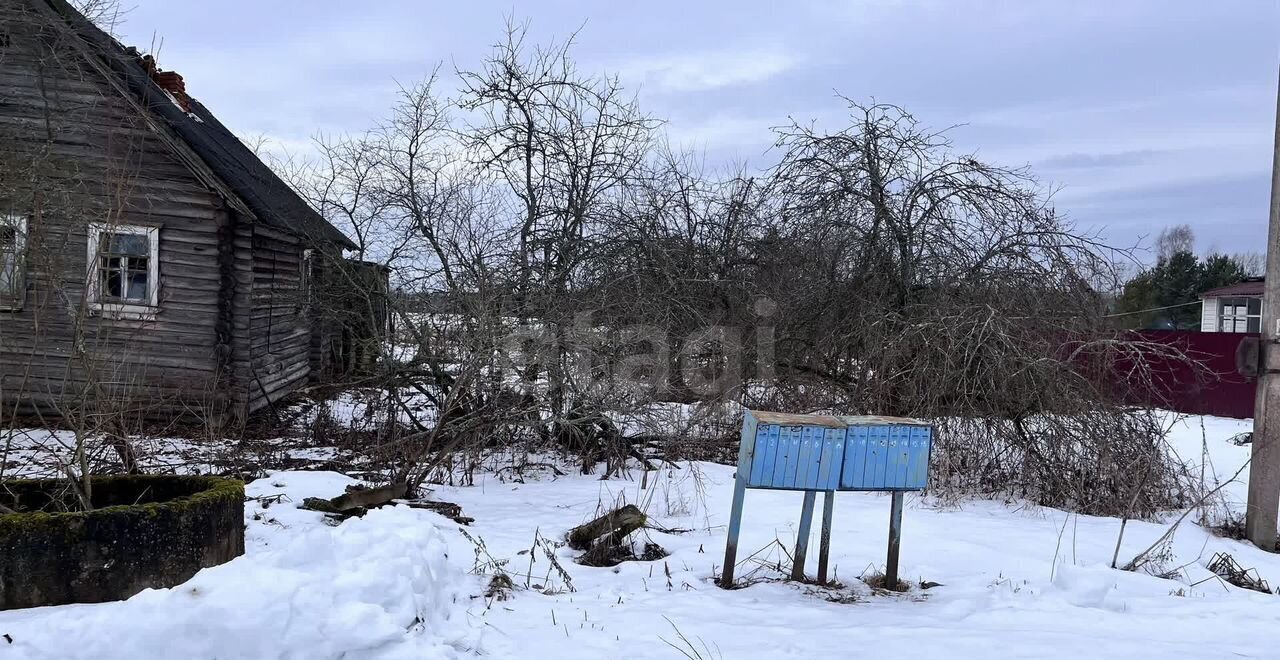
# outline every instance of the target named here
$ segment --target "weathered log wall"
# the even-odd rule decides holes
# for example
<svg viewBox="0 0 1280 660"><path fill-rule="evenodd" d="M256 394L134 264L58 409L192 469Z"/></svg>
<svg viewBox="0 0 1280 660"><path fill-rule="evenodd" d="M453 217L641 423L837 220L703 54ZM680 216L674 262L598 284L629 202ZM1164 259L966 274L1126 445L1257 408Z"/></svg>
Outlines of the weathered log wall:
<svg viewBox="0 0 1280 660"><path fill-rule="evenodd" d="M20 0L0 0L0 34L7 35L0 53L0 212L27 216L26 292L21 309L0 312L0 398L7 412L23 412L38 407L65 413L73 406L107 405L131 414L185 412L216 414L231 358L231 308L219 306L219 295L237 268L249 269L249 255L219 253L220 232L234 231L234 221L222 198L209 189L102 73L77 54L70 37L50 27L47 19ZM159 240L159 303L151 320L134 320L95 313L84 301L89 277L88 224L92 222L157 227Z"/></svg>
<svg viewBox="0 0 1280 660"><path fill-rule="evenodd" d="M298 237L261 225L256 225L252 240L252 303L250 313L249 338L251 381L248 386L248 409L253 411L265 406L305 383L309 378L312 347L311 323L301 285L303 244Z"/></svg>
<svg viewBox="0 0 1280 660"><path fill-rule="evenodd" d="M272 205L264 201L287 190L281 181L238 181L239 188L227 185L226 159L244 158L243 148L210 114L194 114L157 88L144 69L132 70L131 54L88 38L72 27L41 0L0 0L0 214L27 217L25 288L17 308L7 298L0 312L0 417L33 412L101 417L109 411L150 418L192 413L212 421L235 423L303 385L313 373L326 373L342 335L336 320L304 295L303 250L312 249L325 260L341 259L334 231L301 203ZM158 236L158 302L125 311L98 309L89 301L95 260L90 257L91 223L147 227ZM300 237L294 227L320 228L320 236ZM216 175L210 164L221 164L223 176ZM246 193L260 205L246 205Z"/></svg>

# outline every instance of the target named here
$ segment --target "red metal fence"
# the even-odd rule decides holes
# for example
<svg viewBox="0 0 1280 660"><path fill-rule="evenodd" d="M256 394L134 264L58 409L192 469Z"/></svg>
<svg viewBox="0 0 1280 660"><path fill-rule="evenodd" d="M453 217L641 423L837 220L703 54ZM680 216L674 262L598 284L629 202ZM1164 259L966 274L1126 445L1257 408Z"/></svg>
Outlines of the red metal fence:
<svg viewBox="0 0 1280 660"><path fill-rule="evenodd" d="M1195 368L1182 362L1170 360L1156 366L1161 381L1149 391L1130 392L1131 401L1136 404L1169 407L1178 412L1189 414L1203 414L1237 418L1252 418L1254 414L1256 380L1238 375L1235 355L1239 344L1247 337L1259 337L1257 333L1208 333L1184 331L1147 330L1140 333L1147 340L1178 347L1205 365L1211 374L1198 374Z"/></svg>

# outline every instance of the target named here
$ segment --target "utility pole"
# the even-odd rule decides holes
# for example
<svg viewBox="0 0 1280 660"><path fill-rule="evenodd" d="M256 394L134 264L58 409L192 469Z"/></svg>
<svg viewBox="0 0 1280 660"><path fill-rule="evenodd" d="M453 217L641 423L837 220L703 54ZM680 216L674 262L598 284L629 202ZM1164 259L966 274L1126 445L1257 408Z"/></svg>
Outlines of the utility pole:
<svg viewBox="0 0 1280 660"><path fill-rule="evenodd" d="M1259 371L1249 477L1246 519L1246 537L1258 547L1268 551L1275 551L1277 539L1277 515L1280 510L1280 86L1278 86L1275 142L1273 149L1273 160L1263 313L1260 344L1262 367Z"/></svg>

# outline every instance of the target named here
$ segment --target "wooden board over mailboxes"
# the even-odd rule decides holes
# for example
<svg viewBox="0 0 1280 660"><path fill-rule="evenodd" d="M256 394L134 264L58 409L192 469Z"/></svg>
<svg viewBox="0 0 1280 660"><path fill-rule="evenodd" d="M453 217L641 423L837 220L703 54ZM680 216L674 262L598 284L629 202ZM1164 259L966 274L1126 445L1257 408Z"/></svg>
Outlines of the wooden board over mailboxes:
<svg viewBox="0 0 1280 660"><path fill-rule="evenodd" d="M848 426L869 426L892 425L919 426L931 426L931 422L912 418L877 415L859 415L857 416L839 416L838 419Z"/></svg>
<svg viewBox="0 0 1280 660"><path fill-rule="evenodd" d="M844 428L851 426L884 425L931 426L930 422L912 418L876 415L838 416L771 412L750 410L750 414L761 424L768 425L797 426L818 426L830 428Z"/></svg>
<svg viewBox="0 0 1280 660"><path fill-rule="evenodd" d="M846 424L836 417L824 415L785 413L758 411L749 411L761 424L768 425L793 426L818 426L841 429L846 428Z"/></svg>

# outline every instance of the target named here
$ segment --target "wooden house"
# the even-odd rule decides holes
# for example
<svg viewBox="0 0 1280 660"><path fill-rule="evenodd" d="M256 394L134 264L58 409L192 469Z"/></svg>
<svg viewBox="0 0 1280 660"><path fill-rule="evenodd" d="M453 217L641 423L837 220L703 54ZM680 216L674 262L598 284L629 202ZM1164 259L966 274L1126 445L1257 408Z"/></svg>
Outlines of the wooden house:
<svg viewBox="0 0 1280 660"><path fill-rule="evenodd" d="M158 417L190 412L208 420L240 420L314 379L346 369L341 327L315 301L310 289L321 271L343 267L342 251L355 245L307 204L186 89L181 75L157 68L154 60L122 45L61 0L0 0L0 422L12 415L54 415L82 419L113 414Z"/></svg>
<svg viewBox="0 0 1280 660"><path fill-rule="evenodd" d="M1248 277L1237 283L1212 289L1201 293L1202 309L1200 331L1205 332L1244 333L1259 333L1261 329L1265 279L1261 277Z"/></svg>

